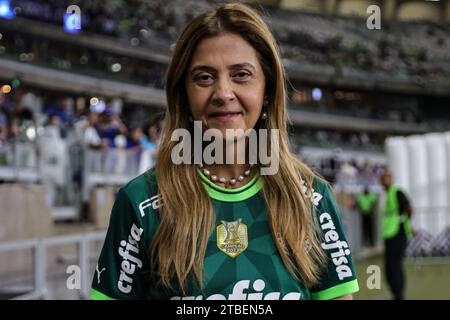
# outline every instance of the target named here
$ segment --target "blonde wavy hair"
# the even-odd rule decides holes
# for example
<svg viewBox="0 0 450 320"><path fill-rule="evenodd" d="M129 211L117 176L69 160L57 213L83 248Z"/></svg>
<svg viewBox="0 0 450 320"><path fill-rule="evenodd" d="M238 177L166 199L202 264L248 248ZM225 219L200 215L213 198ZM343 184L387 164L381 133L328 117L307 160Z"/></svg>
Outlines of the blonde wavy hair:
<svg viewBox="0 0 450 320"><path fill-rule="evenodd" d="M191 58L197 46L202 39L226 33L237 34L247 41L257 52L266 80L266 94L269 100L267 110L268 118L256 126L268 129L279 129L279 170L277 174L262 176L265 181L262 191L268 211L271 232L283 262L290 273L309 287L318 282L322 267L325 262L325 255L320 245L311 200L304 192L304 181L310 194L313 180L317 176L309 167L299 160L289 150L286 122L286 79L277 44L267 25L256 11L246 5L238 3L228 3L195 18L186 27L178 39L167 73L166 86L167 110L165 120L165 129L158 154L156 168L156 177L158 184L158 193L163 205L159 208L160 224L150 246L150 259L153 273L166 288L172 288L175 282L184 294L189 281L194 279L199 288L203 288L203 265L206 248L216 222L214 210L210 199L198 176L195 165L184 164L176 165L171 161L171 151L178 142L171 141L172 132L181 127L192 131L185 81Z"/></svg>

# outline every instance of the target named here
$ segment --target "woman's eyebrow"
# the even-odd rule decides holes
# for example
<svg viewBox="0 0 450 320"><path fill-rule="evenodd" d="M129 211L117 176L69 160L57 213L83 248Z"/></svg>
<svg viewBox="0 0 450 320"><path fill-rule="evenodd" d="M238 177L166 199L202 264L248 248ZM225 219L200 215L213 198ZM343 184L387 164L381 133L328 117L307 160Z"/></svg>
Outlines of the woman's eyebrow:
<svg viewBox="0 0 450 320"><path fill-rule="evenodd" d="M211 66L207 65L196 65L198 66L194 66L190 71L191 76L194 72L199 71L205 71L213 73L217 72L217 70ZM242 63L235 64L228 66L228 69L233 70L244 68L249 68L256 72L256 70L255 66L250 63L246 62Z"/></svg>
<svg viewBox="0 0 450 320"><path fill-rule="evenodd" d="M199 66L194 66L190 71L191 76L194 72L199 71L206 71L212 73L216 72L216 69L208 65L197 65Z"/></svg>
<svg viewBox="0 0 450 320"><path fill-rule="evenodd" d="M256 68L251 63L245 62L244 63L234 64L228 67L229 69L234 70L232 69L237 69L248 68L253 69L254 72L256 72Z"/></svg>

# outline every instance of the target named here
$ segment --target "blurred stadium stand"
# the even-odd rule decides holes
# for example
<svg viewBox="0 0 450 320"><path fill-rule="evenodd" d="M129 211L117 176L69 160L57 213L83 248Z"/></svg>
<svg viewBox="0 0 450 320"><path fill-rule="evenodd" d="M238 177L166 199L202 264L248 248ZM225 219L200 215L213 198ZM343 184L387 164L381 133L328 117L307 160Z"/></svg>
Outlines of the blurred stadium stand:
<svg viewBox="0 0 450 320"><path fill-rule="evenodd" d="M10 0L15 19L0 19L0 176L1 204L7 199L11 205L3 210L0 218L5 221L14 216L16 220L4 223L0 230L0 256L5 255L0 268L0 291L8 298L31 290L25 288L41 288L28 297L53 298L63 296L73 297L73 293L58 291L55 284L65 277L64 263L82 265L85 276L81 298L86 298L86 279L91 279L95 262L116 190L147 167L148 151L140 141L145 136L149 139L148 122L165 109L164 76L176 38L186 21L214 5L214 1L137 1L74 1L81 9L83 31L78 34L65 33L62 24L64 14L71 1ZM334 185L351 246L358 257L381 251L381 239L377 239L377 248L368 251L362 244L361 221L354 207L354 198L366 185L379 194L383 193L378 178L383 167L389 163L385 150L385 140L391 137L450 131L450 2L426 3L422 1L376 1L383 9L382 30L368 30L365 26L369 1L337 0L261 1L265 18L276 35L289 77L289 114L292 149ZM449 243L449 228L437 237L425 230L412 242L408 252L412 255L450 255L449 246L437 247L439 243ZM79 247L57 250L51 245L58 242ZM42 289L47 276L54 275L55 283L47 285L50 291ZM25 226L24 214L37 221L34 226ZM36 195L29 198L18 199L21 192ZM450 225L450 212L446 211L444 225ZM35 250L36 261L23 250ZM27 241L11 244L12 240ZM57 238L69 235L74 238Z"/></svg>

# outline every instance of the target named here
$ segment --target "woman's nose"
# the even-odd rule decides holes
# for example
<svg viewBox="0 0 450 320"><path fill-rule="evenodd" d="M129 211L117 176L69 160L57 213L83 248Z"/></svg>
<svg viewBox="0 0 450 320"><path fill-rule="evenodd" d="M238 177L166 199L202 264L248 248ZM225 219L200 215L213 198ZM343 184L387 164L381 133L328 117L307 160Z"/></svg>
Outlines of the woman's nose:
<svg viewBox="0 0 450 320"><path fill-rule="evenodd" d="M232 84L230 80L231 79L226 79L222 78L217 81L214 89L213 99L213 103L220 105L226 104L226 103L234 100L235 99L235 95Z"/></svg>

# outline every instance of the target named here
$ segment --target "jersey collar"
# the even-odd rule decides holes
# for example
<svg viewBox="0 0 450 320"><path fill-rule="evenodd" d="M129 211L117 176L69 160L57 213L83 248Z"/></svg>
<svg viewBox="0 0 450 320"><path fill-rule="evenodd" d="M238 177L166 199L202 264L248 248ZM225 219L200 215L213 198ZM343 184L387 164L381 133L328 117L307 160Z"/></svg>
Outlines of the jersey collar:
<svg viewBox="0 0 450 320"><path fill-rule="evenodd" d="M214 183L207 178L201 171L197 169L197 172L204 186L210 197L216 200L227 202L232 202L243 201L253 196L259 192L262 188L264 184L264 180L261 176L257 175L244 185L238 188L234 189L227 189L219 186Z"/></svg>

